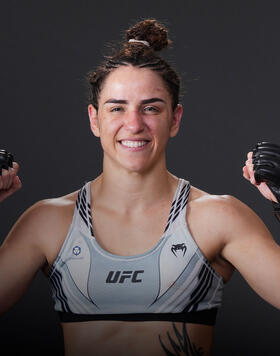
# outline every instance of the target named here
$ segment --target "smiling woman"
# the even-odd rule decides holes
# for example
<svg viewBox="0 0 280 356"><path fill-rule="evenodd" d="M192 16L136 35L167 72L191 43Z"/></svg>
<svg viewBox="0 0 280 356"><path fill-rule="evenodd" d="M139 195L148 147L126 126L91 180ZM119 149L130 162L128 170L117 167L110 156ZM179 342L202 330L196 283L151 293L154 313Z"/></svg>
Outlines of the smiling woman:
<svg viewBox="0 0 280 356"><path fill-rule="evenodd" d="M187 181L171 174L166 168L166 146L169 139L177 135L182 115L182 106L178 103L180 83L176 72L155 53L170 44L166 29L154 19L148 19L140 22L127 31L127 39L121 46L120 50L89 75L91 94L88 108L91 130L100 140L104 152L102 173L95 179L86 183L80 190L59 198L39 202L26 211L12 229L0 250L0 311L4 312L21 296L40 267L51 281L55 308L59 315L64 335L66 356L113 355L150 356L177 355L210 355L217 310L221 306L224 283L230 279L236 266L250 284L264 299L280 309L280 249L262 222L249 208L233 197L211 195L194 187ZM18 188L17 164L0 179L0 197ZM255 185L253 178L252 155L249 155L243 175ZM265 184L267 189L265 197L277 201Z"/></svg>
<svg viewBox="0 0 280 356"><path fill-rule="evenodd" d="M104 153L104 169L110 170L113 163L116 170L116 164L119 163L118 168L122 167L132 172L144 172L152 165L160 167L165 167L165 148L169 137L175 136L179 128L179 125L182 114L182 107L178 104L174 111L172 108L172 100L162 78L155 72L145 68L140 68L130 65L126 65L118 68L108 75L106 79L99 97L99 105L98 111L93 105L89 105L89 115L91 124L91 128L95 136L100 137Z"/></svg>

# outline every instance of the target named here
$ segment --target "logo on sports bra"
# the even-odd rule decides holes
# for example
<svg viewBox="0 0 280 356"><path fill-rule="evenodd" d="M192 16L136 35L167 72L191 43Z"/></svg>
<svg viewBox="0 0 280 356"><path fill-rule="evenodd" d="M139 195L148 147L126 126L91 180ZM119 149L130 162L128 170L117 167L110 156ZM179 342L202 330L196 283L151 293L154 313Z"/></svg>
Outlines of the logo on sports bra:
<svg viewBox="0 0 280 356"><path fill-rule="evenodd" d="M185 255L187 248L185 244L186 243L183 243L179 244L173 244L171 248L172 253L177 257L178 257L176 253L176 251L180 251L180 249L183 253L183 257Z"/></svg>
<svg viewBox="0 0 280 356"><path fill-rule="evenodd" d="M110 271L106 279L106 283L124 283L125 280L128 279L133 283L138 283L142 282L142 279L139 279L138 276L139 274L144 273L144 270L138 270L134 271Z"/></svg>
<svg viewBox="0 0 280 356"><path fill-rule="evenodd" d="M74 248L73 246L72 253L76 256L78 256L81 252L81 248L79 246L75 246Z"/></svg>

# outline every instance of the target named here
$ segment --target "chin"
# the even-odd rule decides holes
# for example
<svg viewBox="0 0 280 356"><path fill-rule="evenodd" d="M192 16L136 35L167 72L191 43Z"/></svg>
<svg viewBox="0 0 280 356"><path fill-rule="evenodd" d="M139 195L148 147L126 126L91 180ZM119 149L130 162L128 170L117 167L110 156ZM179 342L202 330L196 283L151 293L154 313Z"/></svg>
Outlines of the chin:
<svg viewBox="0 0 280 356"><path fill-rule="evenodd" d="M123 165L123 169L127 171L129 173L142 174L148 171L149 170L149 166L142 164L135 165L137 164L135 164L129 165L125 164L127 165Z"/></svg>

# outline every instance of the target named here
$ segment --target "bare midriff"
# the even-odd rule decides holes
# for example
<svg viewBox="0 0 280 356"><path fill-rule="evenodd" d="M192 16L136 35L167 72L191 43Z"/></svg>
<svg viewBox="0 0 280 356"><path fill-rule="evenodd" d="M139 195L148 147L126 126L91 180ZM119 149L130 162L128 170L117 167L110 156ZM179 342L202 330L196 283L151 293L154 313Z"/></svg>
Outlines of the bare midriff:
<svg viewBox="0 0 280 356"><path fill-rule="evenodd" d="M213 326L165 321L143 321L139 322L125 321L90 321L86 322L62 323L65 346L65 356L162 356L171 355L210 356L211 352L214 328Z"/></svg>

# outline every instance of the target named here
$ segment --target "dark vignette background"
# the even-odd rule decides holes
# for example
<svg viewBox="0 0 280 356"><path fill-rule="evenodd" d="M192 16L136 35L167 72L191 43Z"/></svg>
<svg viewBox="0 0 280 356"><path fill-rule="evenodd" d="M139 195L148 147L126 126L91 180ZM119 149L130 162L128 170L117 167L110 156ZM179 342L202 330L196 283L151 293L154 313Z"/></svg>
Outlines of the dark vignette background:
<svg viewBox="0 0 280 356"><path fill-rule="evenodd" d="M12 0L1 3L0 19L1 53L1 107L0 146L13 152L21 166L22 190L0 205L1 224L0 229L1 241L24 210L38 200L62 195L80 188L85 181L92 179L100 173L102 155L98 140L90 133L86 110L85 74L99 63L103 54L108 54L108 43L119 41L125 28L141 18L156 17L169 27L173 48L164 54L176 67L182 76L185 95L182 99L184 115L180 134L170 142L168 153L168 169L176 175L189 179L194 185L211 193L234 195L253 208L263 219L279 243L279 226L271 213L270 204L242 178L242 166L248 150L259 140L269 140L280 143L279 102L280 46L279 6L277 1L242 1L238 0L216 1L193 0L165 2L156 0L136 2L122 0L109 2L63 0L59 1ZM280 313L257 296L237 272L226 287L223 306L218 316L215 338L214 356L279 355L279 331ZM1 355L63 355L62 337L57 318L53 310L48 284L40 272L26 294L0 321Z"/></svg>

